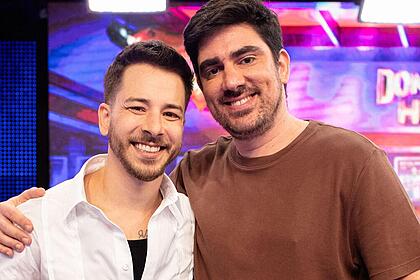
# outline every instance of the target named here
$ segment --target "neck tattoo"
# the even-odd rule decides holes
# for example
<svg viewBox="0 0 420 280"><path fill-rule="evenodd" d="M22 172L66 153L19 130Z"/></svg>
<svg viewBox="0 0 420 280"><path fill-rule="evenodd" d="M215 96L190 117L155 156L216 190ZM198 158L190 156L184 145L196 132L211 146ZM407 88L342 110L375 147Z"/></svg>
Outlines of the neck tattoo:
<svg viewBox="0 0 420 280"><path fill-rule="evenodd" d="M148 237L148 229L144 230L142 229L141 228L138 232L139 239L147 239Z"/></svg>

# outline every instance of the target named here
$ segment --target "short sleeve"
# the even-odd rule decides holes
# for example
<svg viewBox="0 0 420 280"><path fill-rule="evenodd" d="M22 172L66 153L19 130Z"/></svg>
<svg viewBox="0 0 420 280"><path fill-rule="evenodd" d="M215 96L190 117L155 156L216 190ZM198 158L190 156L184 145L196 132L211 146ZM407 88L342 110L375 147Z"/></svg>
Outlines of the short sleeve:
<svg viewBox="0 0 420 280"><path fill-rule="evenodd" d="M384 152L380 150L375 150L367 161L361 173L356 181L351 218L351 227L354 232L356 248L368 270L370 278L378 280L383 279L394 279L405 276L420 269L420 224L409 199L397 176L389 163Z"/></svg>

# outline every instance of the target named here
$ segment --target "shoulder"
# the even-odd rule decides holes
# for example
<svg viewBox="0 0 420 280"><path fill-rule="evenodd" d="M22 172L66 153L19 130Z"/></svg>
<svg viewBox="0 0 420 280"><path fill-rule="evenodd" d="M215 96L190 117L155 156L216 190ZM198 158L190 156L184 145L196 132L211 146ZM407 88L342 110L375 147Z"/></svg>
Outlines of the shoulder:
<svg viewBox="0 0 420 280"><path fill-rule="evenodd" d="M62 203L70 192L70 188L72 187L71 180L67 180L47 190L44 196L39 198L31 199L23 203L17 207L23 214L29 218L34 221L41 220L43 206L42 206L44 202L48 202L48 211L60 210L62 206Z"/></svg>
<svg viewBox="0 0 420 280"><path fill-rule="evenodd" d="M347 156L351 157L363 155L368 157L375 152L384 153L381 149L366 137L354 131L343 128L337 127L319 122L316 121L313 135L311 137L311 143L319 147L323 151L328 153L338 153L343 156Z"/></svg>
<svg viewBox="0 0 420 280"><path fill-rule="evenodd" d="M74 191L75 185L74 178L62 182L48 189L44 198L50 200L56 200L65 199L67 195L68 195Z"/></svg>
<svg viewBox="0 0 420 280"><path fill-rule="evenodd" d="M185 176L200 177L207 173L214 163L218 162L223 159L227 157L230 147L232 143L232 138L229 136L221 136L215 141L205 145L200 149L194 150L190 150L185 153L182 159L175 169L172 171L170 176L173 181L178 189L178 191L184 192L180 186L183 185L182 178Z"/></svg>
<svg viewBox="0 0 420 280"><path fill-rule="evenodd" d="M17 207L19 210L33 222L39 221L41 217L42 201L46 198L44 197L40 197L42 198L37 198L31 199L25 202L18 206Z"/></svg>
<svg viewBox="0 0 420 280"><path fill-rule="evenodd" d="M232 136L220 136L216 141L206 144L202 148L188 151L184 156L184 161L189 161L198 162L203 161L208 162L212 160L217 157L221 157L226 154L232 142Z"/></svg>

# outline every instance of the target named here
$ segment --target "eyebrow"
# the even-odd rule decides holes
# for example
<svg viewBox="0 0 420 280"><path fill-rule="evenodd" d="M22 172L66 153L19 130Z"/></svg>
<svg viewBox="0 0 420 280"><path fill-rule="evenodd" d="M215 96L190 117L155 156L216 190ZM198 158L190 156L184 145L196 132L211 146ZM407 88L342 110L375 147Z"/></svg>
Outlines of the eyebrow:
<svg viewBox="0 0 420 280"><path fill-rule="evenodd" d="M251 52L259 51L260 49L259 47L255 46L245 46L231 53L230 56L232 58L236 58L241 56L246 53Z"/></svg>
<svg viewBox="0 0 420 280"><path fill-rule="evenodd" d="M143 103L147 105L150 105L150 100L148 99L142 98L138 98L130 97L124 101L124 105L128 103L132 103L137 102ZM167 103L165 106L165 108L170 109L174 109L179 110L182 112L184 112L184 108L180 105L175 104L171 103Z"/></svg>
<svg viewBox="0 0 420 280"><path fill-rule="evenodd" d="M170 109L174 109L178 110L182 112L184 112L184 108L182 106L174 104L170 104L170 103L166 105L166 108Z"/></svg>
<svg viewBox="0 0 420 280"><path fill-rule="evenodd" d="M230 53L229 57L232 58L237 58L249 52L253 52L261 50L260 49L260 48L256 46L254 46L248 45L250 46L246 46L242 47L239 49ZM220 63L220 59L218 57L214 57L214 58L207 59L202 62L199 66L199 69L200 73L209 67L217 64Z"/></svg>
<svg viewBox="0 0 420 280"><path fill-rule="evenodd" d="M148 99L142 98L128 97L130 98L127 98L124 102L124 104L127 103L139 102L147 104L151 103L150 102Z"/></svg>

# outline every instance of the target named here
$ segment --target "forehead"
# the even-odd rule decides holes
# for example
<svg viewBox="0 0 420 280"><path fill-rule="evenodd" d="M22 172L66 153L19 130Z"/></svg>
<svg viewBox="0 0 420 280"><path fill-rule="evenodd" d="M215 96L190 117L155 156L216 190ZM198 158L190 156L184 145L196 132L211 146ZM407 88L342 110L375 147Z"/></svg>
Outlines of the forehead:
<svg viewBox="0 0 420 280"><path fill-rule="evenodd" d="M128 66L125 70L123 74L120 88L116 96L117 100L123 101L129 98L140 98L149 100L156 103L171 103L180 105L185 108L185 88L181 77L177 74L171 71L161 68L161 67L143 63L141 64L136 64Z"/></svg>
<svg viewBox="0 0 420 280"><path fill-rule="evenodd" d="M198 54L198 63L199 63L206 59L217 57L221 58L229 56L230 53L239 49L245 46L258 46L261 50L270 51L269 47L251 25L245 23L241 23L222 27L206 38L200 43Z"/></svg>

